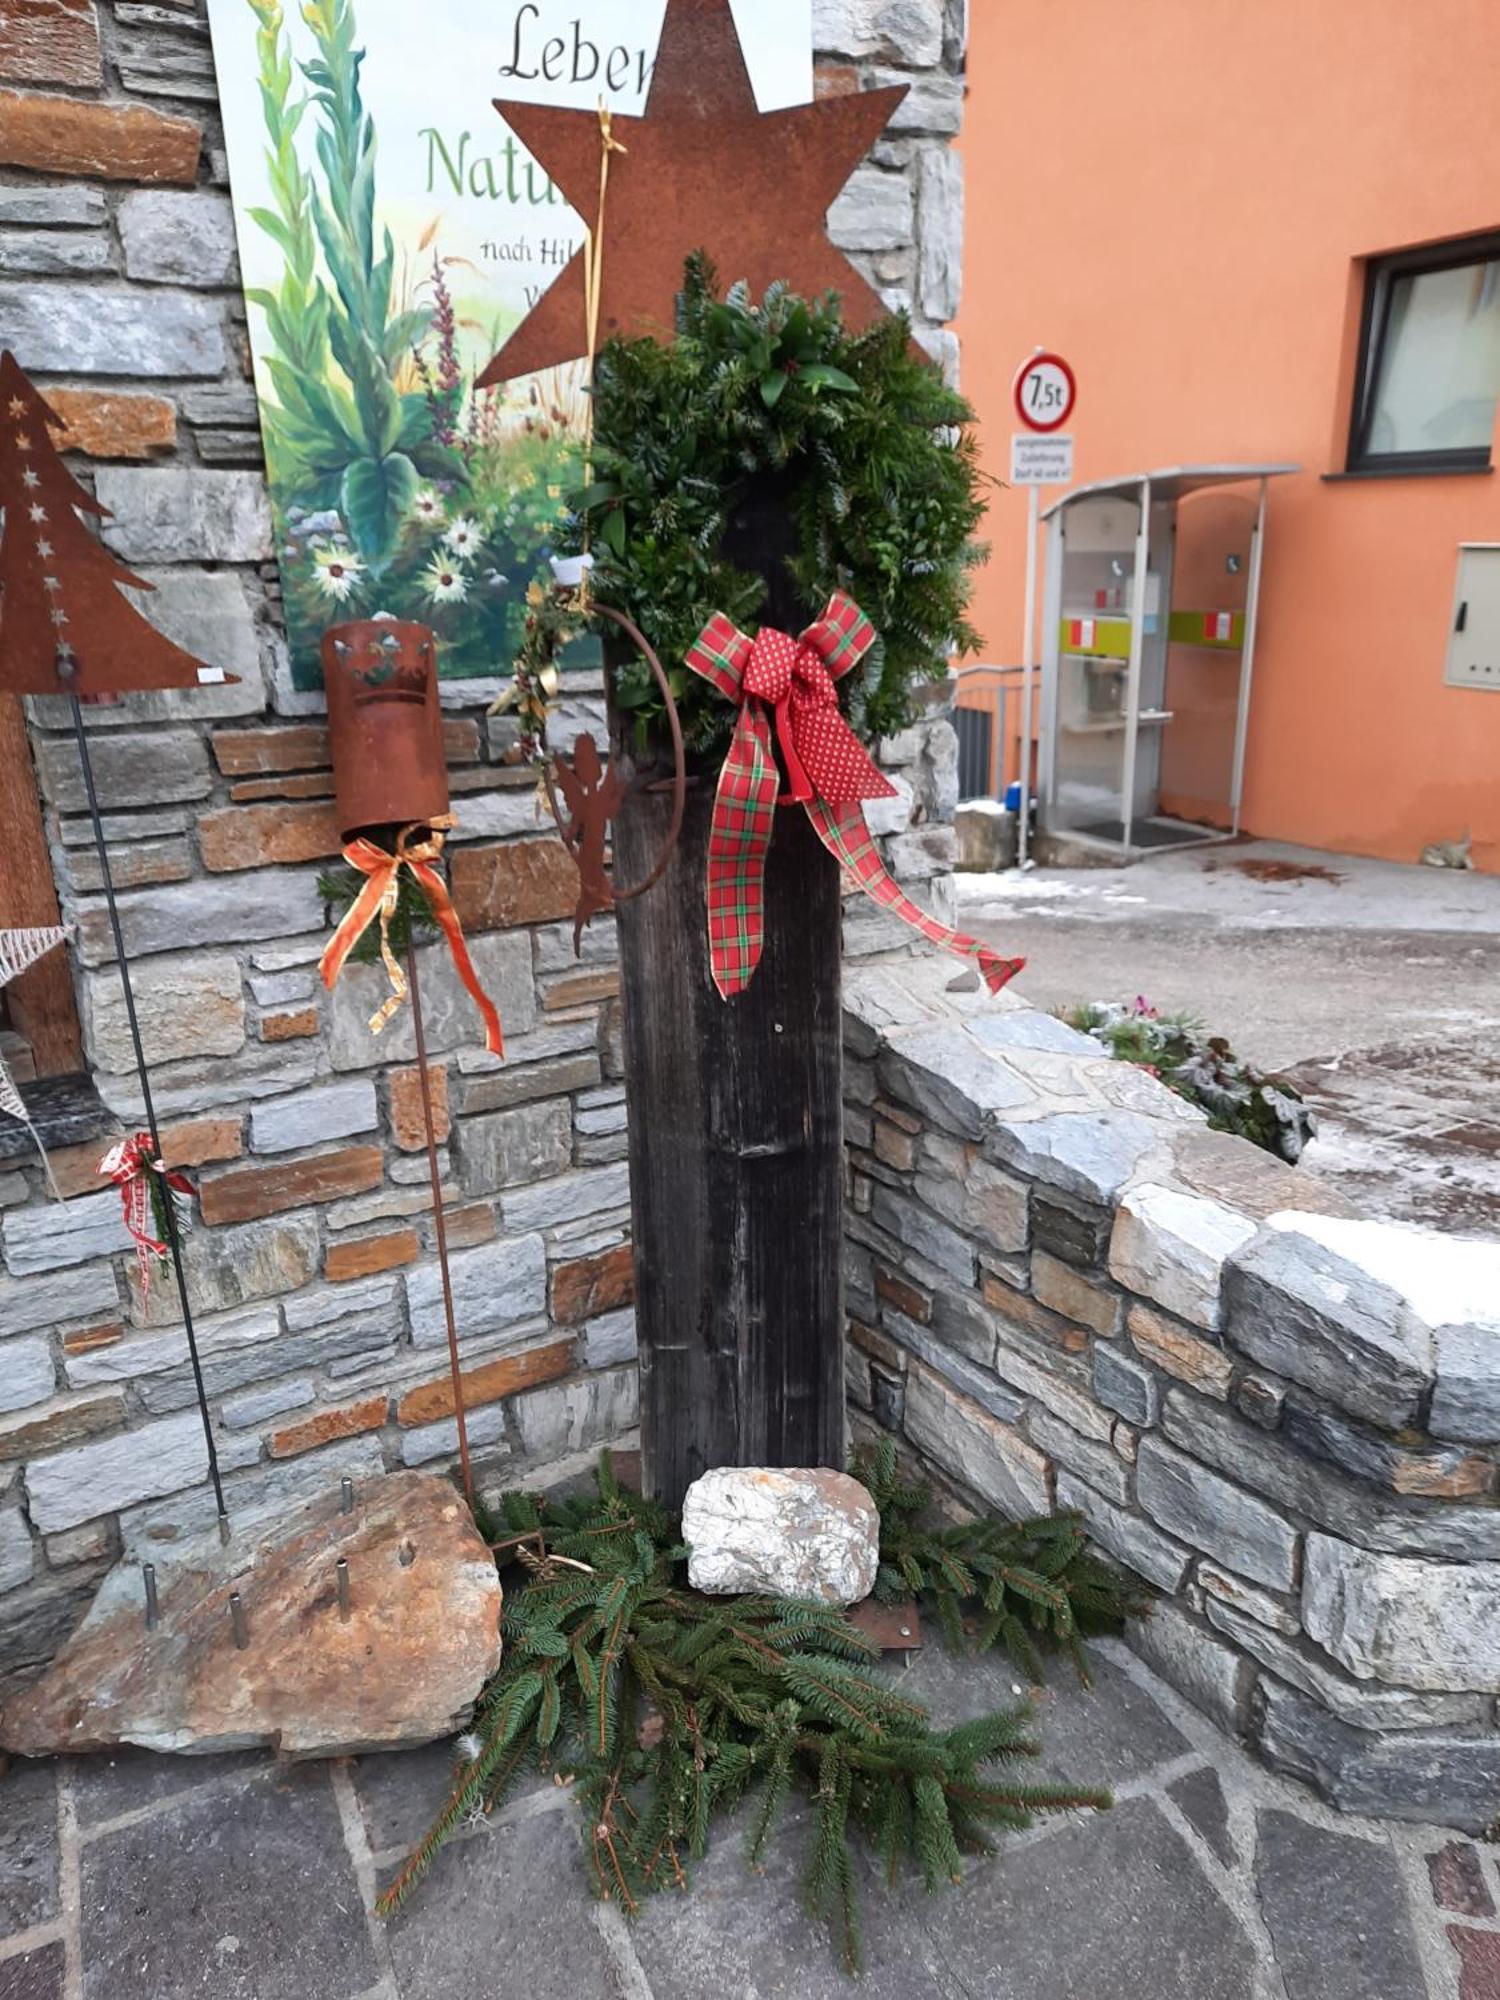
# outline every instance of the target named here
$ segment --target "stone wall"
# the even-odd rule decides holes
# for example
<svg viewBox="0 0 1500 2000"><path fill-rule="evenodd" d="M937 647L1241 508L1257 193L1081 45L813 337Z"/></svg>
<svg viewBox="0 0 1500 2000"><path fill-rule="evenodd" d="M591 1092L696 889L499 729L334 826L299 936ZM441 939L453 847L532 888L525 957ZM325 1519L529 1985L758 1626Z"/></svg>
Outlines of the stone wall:
<svg viewBox="0 0 1500 2000"><path fill-rule="evenodd" d="M933 963L852 970L847 983L850 1381L855 1427L894 1431L954 1498L1022 1516L1057 1506L1082 1509L1099 1544L1162 1593L1155 1615L1130 1636L1155 1667L1213 1717L1345 1809L1486 1829L1500 1811L1500 1505L1500 1248L1359 1218L1335 1191L1238 1140L1210 1132L1200 1115L1145 1074L1114 1063L1068 1027Z"/></svg>
<svg viewBox="0 0 1500 2000"><path fill-rule="evenodd" d="M409 1022L370 1039L381 975L355 971L330 1001L314 976L326 929L315 878L336 847L321 702L289 687L206 16L200 0L0 0L0 334L69 422L74 470L115 514L107 538L158 589L149 613L179 641L240 677L237 687L128 701L88 718L169 1153L201 1187L187 1258L231 1510L388 1467L450 1463L455 1443ZM476 1457L495 1483L630 1432L636 1410L626 1147L613 934L596 923L578 965L571 952L572 872L536 811L532 780L502 763L510 730L484 720L485 686L449 687L448 748L461 827L452 852L455 896L506 1024L510 1062L491 1062L440 951L425 954L422 976L445 1102L443 1156ZM48 1657L122 1544L171 1535L207 1513L206 1454L169 1280L142 1298L113 1192L98 1191L96 1135L54 1157L68 1200L50 1204L33 1165L0 1160L0 1683ZM950 138L962 108L961 10L937 0L818 0L819 90L836 93L909 76L914 100L838 206L837 234L891 297L912 300L926 342L952 368L961 217ZM37 776L65 918L77 927L74 972L86 1050L112 1129L135 1125L141 1108L65 708L29 704ZM879 808L893 866L922 893L949 862L957 750L940 710L887 749L901 797ZM559 739L598 720L600 688L573 683ZM891 935L865 905L849 917L851 950L879 949Z"/></svg>

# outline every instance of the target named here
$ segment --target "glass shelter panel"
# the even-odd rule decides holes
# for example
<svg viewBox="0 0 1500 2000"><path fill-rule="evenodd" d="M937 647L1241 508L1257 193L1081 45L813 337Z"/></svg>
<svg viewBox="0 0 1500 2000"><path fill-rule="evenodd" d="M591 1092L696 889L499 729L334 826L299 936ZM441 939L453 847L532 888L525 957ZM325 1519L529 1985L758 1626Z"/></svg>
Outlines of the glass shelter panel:
<svg viewBox="0 0 1500 2000"><path fill-rule="evenodd" d="M1105 495L1081 500L1067 509L1062 522L1061 587L1055 692L1051 818L1054 823L1081 832L1121 822L1124 810L1122 778L1132 651L1132 614L1140 507L1131 497Z"/></svg>
<svg viewBox="0 0 1500 2000"><path fill-rule="evenodd" d="M1185 496L1177 508L1164 704L1170 718L1161 731L1160 789L1152 810L1185 826L1222 831L1232 826L1235 753L1257 510L1255 495L1242 489L1205 489Z"/></svg>

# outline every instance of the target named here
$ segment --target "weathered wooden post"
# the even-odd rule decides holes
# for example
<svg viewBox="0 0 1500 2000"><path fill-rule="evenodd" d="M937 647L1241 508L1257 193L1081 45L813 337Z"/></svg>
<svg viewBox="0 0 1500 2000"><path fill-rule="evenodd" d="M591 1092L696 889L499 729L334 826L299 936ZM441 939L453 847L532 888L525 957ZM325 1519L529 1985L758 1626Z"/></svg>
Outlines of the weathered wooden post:
<svg viewBox="0 0 1500 2000"><path fill-rule="evenodd" d="M719 760L714 759L690 790L683 834L663 883L619 912L641 1373L643 1467L646 1491L675 1506L699 1473L722 1464L841 1466L844 1453L843 1341L840 872L801 810L780 812L765 874L765 955L749 989L726 1002L710 976L705 896L710 825ZM767 580L766 622L795 631L808 621L786 574L789 518L782 493L762 487L736 517L727 545L733 561ZM615 826L618 873L623 880L641 879L661 851L671 811L670 791L637 790Z"/></svg>

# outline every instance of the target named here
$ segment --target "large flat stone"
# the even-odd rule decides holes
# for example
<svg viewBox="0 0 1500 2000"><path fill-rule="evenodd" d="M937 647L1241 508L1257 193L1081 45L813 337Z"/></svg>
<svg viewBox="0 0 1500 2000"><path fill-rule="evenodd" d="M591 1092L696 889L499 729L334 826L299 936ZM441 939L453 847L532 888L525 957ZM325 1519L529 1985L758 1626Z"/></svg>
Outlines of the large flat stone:
<svg viewBox="0 0 1500 2000"><path fill-rule="evenodd" d="M121 895L118 908L129 957L208 945L237 945L321 929L324 909L316 888L316 869L264 868L233 876L210 877ZM112 963L115 953L103 903L90 903L80 910L78 954L87 966ZM270 1053L283 1072L288 1061L287 1051L281 1047ZM202 1102L223 1102L222 1096L204 1098Z"/></svg>
<svg viewBox="0 0 1500 2000"><path fill-rule="evenodd" d="M997 1161L1043 1184L1086 1201L1111 1204L1138 1167L1161 1141L1163 1128L1134 1112L1068 1111L1029 1120L996 1120L985 1147Z"/></svg>
<svg viewBox="0 0 1500 2000"><path fill-rule="evenodd" d="M904 1423L909 1437L931 1462L1011 1518L1030 1518L1047 1511L1051 1503L1047 1459L1013 1427L998 1420L918 1362L908 1372Z"/></svg>
<svg viewBox="0 0 1500 2000"><path fill-rule="evenodd" d="M1290 1812L1264 1810L1259 1813L1254 1882L1289 2000L1419 2000L1426 1984L1409 1914L1400 1865L1389 1844L1320 1828Z"/></svg>
<svg viewBox="0 0 1500 2000"><path fill-rule="evenodd" d="M104 527L104 540L128 562L180 563L184 561L261 562L273 555L270 509L264 477L255 472L210 470L187 467L102 467L96 477L97 497L115 518ZM193 302L178 296L175 303L184 308Z"/></svg>
<svg viewBox="0 0 1500 2000"><path fill-rule="evenodd" d="M1368 1549L1433 1556L1443 1560L1500 1560L1500 1510L1486 1505L1383 1498L1377 1490L1305 1455L1229 1411L1178 1389L1170 1391L1163 1408L1163 1427L1167 1435L1192 1454L1290 1511L1304 1515L1330 1531Z"/></svg>
<svg viewBox="0 0 1500 2000"><path fill-rule="evenodd" d="M1359 1678L1419 1689L1500 1693L1500 1563L1444 1563L1373 1553L1320 1534L1308 1536L1302 1612L1309 1635Z"/></svg>
<svg viewBox="0 0 1500 2000"><path fill-rule="evenodd" d="M13 1274L23 1277L52 1271L133 1248L133 1241L124 1225L120 1195L108 1186L97 1194L82 1196L65 1203L6 1213L3 1225L4 1261Z"/></svg>
<svg viewBox="0 0 1500 2000"><path fill-rule="evenodd" d="M103 1262L84 1267L62 1268L17 1279L0 1278L0 1338L33 1329L86 1321L101 1322L119 1311L119 1290L113 1266Z"/></svg>
<svg viewBox="0 0 1500 2000"><path fill-rule="evenodd" d="M227 953L169 955L149 962L133 973L132 984L147 1062L153 1064L203 1057L232 1056L243 1048L246 1038L245 1011L240 963ZM96 1066L117 1075L131 1070L135 1056L119 973L113 969L84 973L84 1022L90 1057Z"/></svg>
<svg viewBox="0 0 1500 2000"><path fill-rule="evenodd" d="M329 1003L327 1044L333 1069L341 1071L413 1062L417 1053L411 1007L403 1006L378 1037L371 1035L369 1021L390 995L390 984L382 966L349 965L343 973ZM474 1003L462 986L445 942L425 946L417 953L428 1054L444 1055L465 1047L482 1048L484 1029ZM498 1009L506 1037L525 1035L534 1025L537 1014L529 937L523 933L497 933L470 940L470 953L481 984Z"/></svg>
<svg viewBox="0 0 1500 2000"><path fill-rule="evenodd" d="M147 1633L140 1560L130 1556L109 1573L83 1625L40 1685L7 1706L0 1722L0 1743L25 1755L105 1749L120 1744L195 1754L265 1746L293 1756L321 1756L432 1740L458 1727L499 1662L501 1591L494 1563L459 1496L445 1480L399 1473L362 1488L353 1512L344 1514L337 1489L294 1509L254 1537L242 1528L226 1550L215 1531L156 1556L161 1622ZM229 1616L230 1593L241 1596L249 1645L237 1650ZM347 1622L338 1613L336 1562L348 1562L352 1610Z"/></svg>
<svg viewBox="0 0 1500 2000"><path fill-rule="evenodd" d="M492 1827L477 1841L453 1843L387 1929L392 1960L404 1995L442 1994L445 2000L492 2000L499 1991L536 2000L615 2000L620 1991L596 1925L585 1910L588 1888L581 1851L578 1813L567 1795L549 1812L519 1815L512 1823ZM562 1922L541 1921L536 1887L542 1883Z"/></svg>

